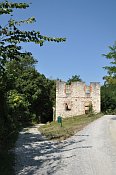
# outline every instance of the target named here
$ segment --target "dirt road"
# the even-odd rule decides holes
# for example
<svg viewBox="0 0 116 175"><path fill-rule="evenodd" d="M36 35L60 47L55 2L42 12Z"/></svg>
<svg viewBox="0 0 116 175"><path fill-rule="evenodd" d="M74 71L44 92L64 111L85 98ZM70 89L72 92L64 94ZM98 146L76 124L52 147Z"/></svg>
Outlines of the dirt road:
<svg viewBox="0 0 116 175"><path fill-rule="evenodd" d="M16 155L16 174L19 175L77 175L116 175L116 115L107 115L95 121L79 132L72 137L64 141L60 142L56 142L48 141L40 135L37 129L38 125L31 129L25 130L20 133L19 138L17 142L15 151Z"/></svg>

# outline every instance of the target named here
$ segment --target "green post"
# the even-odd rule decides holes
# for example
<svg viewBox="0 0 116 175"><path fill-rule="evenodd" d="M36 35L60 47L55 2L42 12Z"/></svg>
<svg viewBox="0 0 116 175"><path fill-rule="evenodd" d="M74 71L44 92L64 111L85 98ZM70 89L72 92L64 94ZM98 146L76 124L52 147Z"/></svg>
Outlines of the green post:
<svg viewBox="0 0 116 175"><path fill-rule="evenodd" d="M63 117L59 116L58 115L57 122L61 124L61 128L62 126L62 118Z"/></svg>

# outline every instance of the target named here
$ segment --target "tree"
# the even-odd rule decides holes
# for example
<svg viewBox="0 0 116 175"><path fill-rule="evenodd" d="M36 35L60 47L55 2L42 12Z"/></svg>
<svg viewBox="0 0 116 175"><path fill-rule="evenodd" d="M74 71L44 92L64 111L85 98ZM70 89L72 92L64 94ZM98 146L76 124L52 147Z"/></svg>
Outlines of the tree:
<svg viewBox="0 0 116 175"><path fill-rule="evenodd" d="M42 120L40 121L45 121L46 116L49 121L50 115L48 114L49 108L50 110L52 109L50 95L50 83L47 83L51 80L48 81L44 75L42 75L36 71L34 65L36 61L34 60L32 56L26 56L26 57L17 61L18 60L13 60L6 64L6 68L8 76L12 79L13 77L14 81L14 90L9 91L8 96L8 102L10 111L10 115L14 116L14 120L20 120L20 122L30 121L32 120L32 116L35 116L35 120L37 121Z"/></svg>
<svg viewBox="0 0 116 175"><path fill-rule="evenodd" d="M104 79L106 84L116 84L116 41L112 47L111 46L109 47L110 51L108 54L103 54L107 59L111 60L110 65L109 66L105 66L104 69L106 69L108 74L108 75L103 78Z"/></svg>
<svg viewBox="0 0 116 175"><path fill-rule="evenodd" d="M0 25L0 69L1 67L0 72L1 74L4 70L4 65L6 61L9 61L13 59L18 59L19 57L30 53L25 53L21 52L21 46L19 46L19 43L24 42L32 42L40 45L41 47L45 41L63 42L64 41L67 39L63 38L56 38L44 36L38 31L33 30L31 31L26 31L20 30L20 25L24 24L25 23L29 24L34 22L36 21L34 17L32 17L25 20L23 20L17 21L12 18L9 20L7 25L5 26ZM11 14L15 8L18 9L25 9L29 7L29 4L25 3L14 3L6 1L0 3L0 15L7 14Z"/></svg>
<svg viewBox="0 0 116 175"><path fill-rule="evenodd" d="M110 52L106 54L102 54L107 58L105 59L110 59L111 61L109 66L105 66L104 69L106 69L108 75L102 78L106 81L105 82L104 84L101 88L101 108L103 112L110 113L116 113L116 43L113 44L115 45L109 47L110 51Z"/></svg>
<svg viewBox="0 0 116 175"><path fill-rule="evenodd" d="M80 75L76 75L72 76L72 77L68 79L67 84L71 84L71 82L78 82L76 81L82 82L82 78L81 80Z"/></svg>
<svg viewBox="0 0 116 175"><path fill-rule="evenodd" d="M12 90L15 85L16 76L15 79L10 73L10 76L7 74L6 65L13 60L19 61L20 60L31 55L30 54L29 52L23 52L21 47L20 44L21 42L25 43L30 42L40 45L41 47L45 41L47 41L62 42L66 40L65 38L56 38L44 36L38 31L33 30L31 31L25 31L20 29L20 26L24 24L28 24L32 23L36 21L34 17L31 17L25 20L16 21L12 16L14 9L25 9L29 7L29 4L25 3L15 3L6 1L2 1L0 4L0 15L7 14L12 15L6 26L1 25L0 23L0 129L1 127L0 136L0 141L2 136L3 138L6 132L6 136L7 135L9 128L8 119L9 121L7 101L8 93L8 92ZM19 92L14 92L13 90L10 100L17 94L18 97L22 98L22 101L26 101L24 99ZM20 62L17 62L19 65L20 66Z"/></svg>
<svg viewBox="0 0 116 175"><path fill-rule="evenodd" d="M101 88L101 108L102 112L104 112L108 114L108 113L112 114L116 114L116 85L103 85Z"/></svg>

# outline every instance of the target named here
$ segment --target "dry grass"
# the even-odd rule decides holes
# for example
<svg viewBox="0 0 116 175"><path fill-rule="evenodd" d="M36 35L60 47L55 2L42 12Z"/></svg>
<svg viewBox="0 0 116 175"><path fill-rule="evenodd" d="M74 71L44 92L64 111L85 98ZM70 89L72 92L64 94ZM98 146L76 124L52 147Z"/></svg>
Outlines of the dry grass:
<svg viewBox="0 0 116 175"><path fill-rule="evenodd" d="M73 135L77 132L84 128L84 127L93 121L101 117L104 114L98 114L94 115L84 115L72 117L64 119L63 118L62 127L60 126L62 125L57 122L52 122L43 126L42 126L39 128L40 132L44 135L49 139L58 139L60 140L65 139Z"/></svg>

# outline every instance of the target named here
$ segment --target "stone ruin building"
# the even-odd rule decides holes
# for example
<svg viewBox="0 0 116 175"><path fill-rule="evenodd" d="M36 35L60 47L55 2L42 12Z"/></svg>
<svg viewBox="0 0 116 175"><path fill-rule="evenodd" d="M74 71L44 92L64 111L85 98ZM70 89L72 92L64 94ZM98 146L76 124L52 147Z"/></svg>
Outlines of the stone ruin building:
<svg viewBox="0 0 116 175"><path fill-rule="evenodd" d="M83 82L72 82L71 85L67 85L65 82L61 81L57 81L56 86L56 120L58 116L60 116L64 118L74 116L80 115L88 113L91 104L92 106L92 108L95 113L99 113L100 111L100 83L95 82L91 82L89 86L88 86Z"/></svg>

